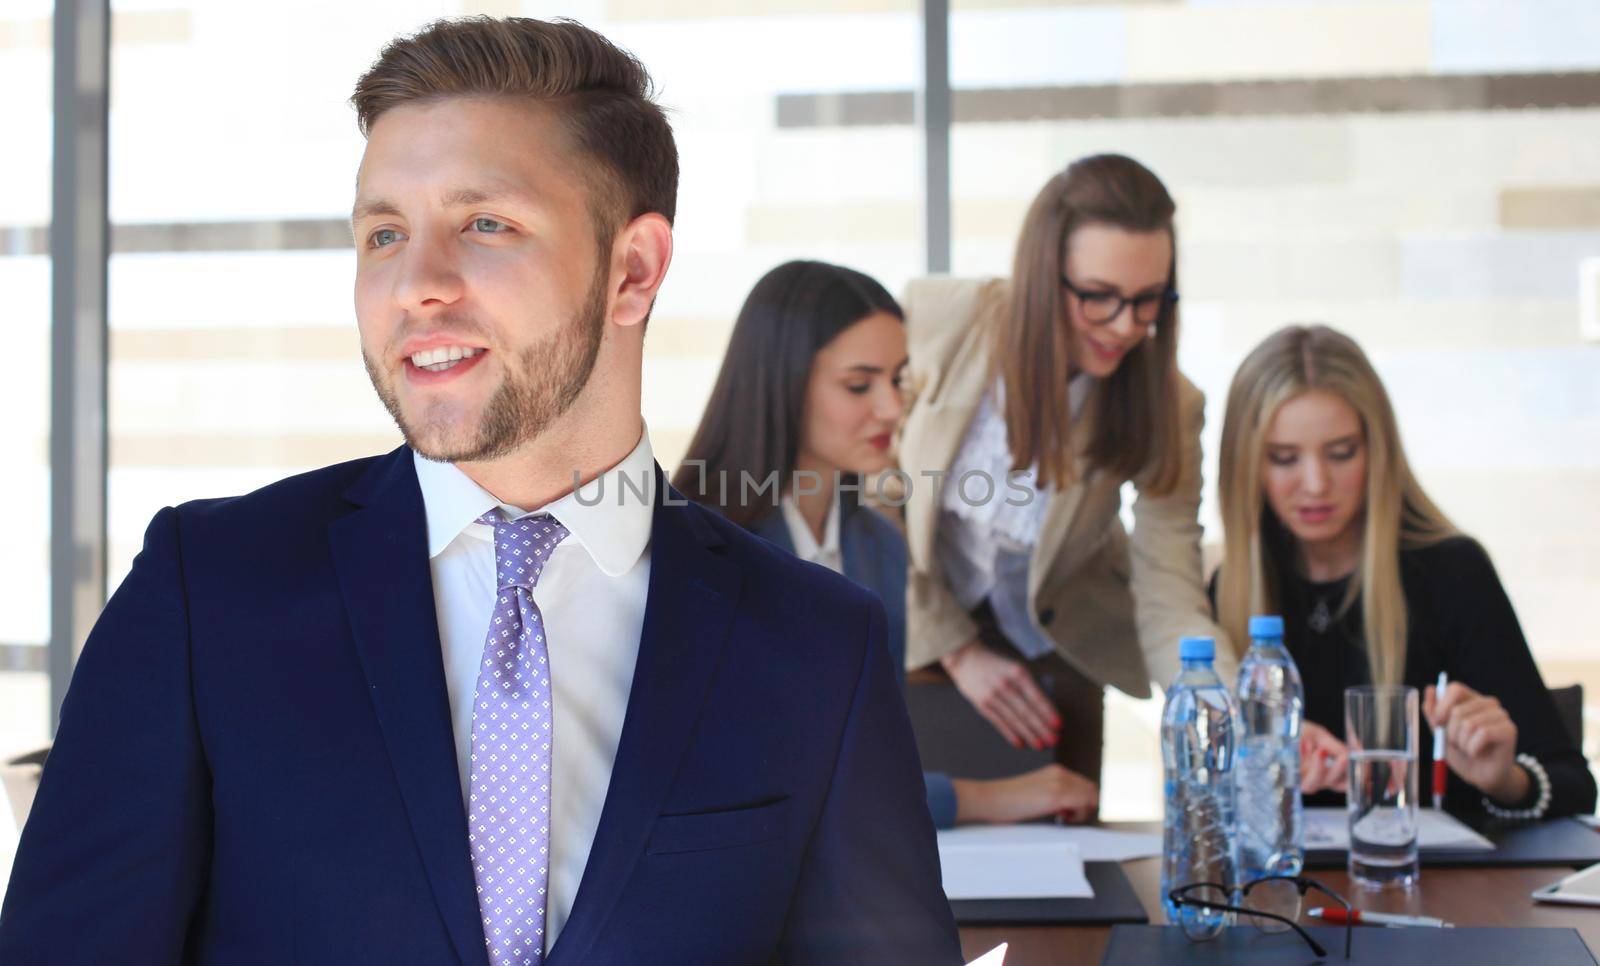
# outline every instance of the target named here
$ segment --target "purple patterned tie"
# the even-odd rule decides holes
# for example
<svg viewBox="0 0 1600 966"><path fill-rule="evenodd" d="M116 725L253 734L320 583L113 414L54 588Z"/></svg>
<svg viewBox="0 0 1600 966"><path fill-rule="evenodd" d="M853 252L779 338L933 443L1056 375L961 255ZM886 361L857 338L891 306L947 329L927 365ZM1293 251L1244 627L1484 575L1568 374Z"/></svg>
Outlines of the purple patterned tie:
<svg viewBox="0 0 1600 966"><path fill-rule="evenodd" d="M477 680L473 713L469 805L469 839L489 960L492 966L539 966L543 961L549 853L552 716L548 653L542 616L530 593L555 547L569 531L547 514L507 521L492 509L477 521L494 528L498 594Z"/></svg>

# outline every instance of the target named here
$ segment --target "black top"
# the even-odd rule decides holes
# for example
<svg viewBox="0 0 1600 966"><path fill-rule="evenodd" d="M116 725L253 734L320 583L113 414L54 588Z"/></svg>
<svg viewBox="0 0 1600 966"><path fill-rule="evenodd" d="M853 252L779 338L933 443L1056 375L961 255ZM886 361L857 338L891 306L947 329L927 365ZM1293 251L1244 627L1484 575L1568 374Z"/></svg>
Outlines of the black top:
<svg viewBox="0 0 1600 966"><path fill-rule="evenodd" d="M1549 775L1553 794L1547 817L1594 812L1597 788L1583 756L1562 721L1533 660L1513 608L1484 549L1469 537L1454 537L1428 547L1400 552L1400 568L1409 626L1403 683L1421 689L1435 687L1439 672L1501 702L1518 729L1518 751L1537 757ZM1347 687L1372 683L1364 644L1360 600L1340 616L1348 579L1323 583L1311 582L1287 566L1276 575L1287 647L1301 674L1305 691L1305 717L1343 738L1344 730L1343 692ZM1464 815L1483 815L1482 793L1451 772L1444 802L1448 811ZM1429 800L1432 769L1432 731L1419 714L1420 796ZM1342 794L1327 791L1307 798L1306 805L1342 805ZM1537 801L1538 787L1532 782L1528 801L1504 805L1509 808L1530 807Z"/></svg>

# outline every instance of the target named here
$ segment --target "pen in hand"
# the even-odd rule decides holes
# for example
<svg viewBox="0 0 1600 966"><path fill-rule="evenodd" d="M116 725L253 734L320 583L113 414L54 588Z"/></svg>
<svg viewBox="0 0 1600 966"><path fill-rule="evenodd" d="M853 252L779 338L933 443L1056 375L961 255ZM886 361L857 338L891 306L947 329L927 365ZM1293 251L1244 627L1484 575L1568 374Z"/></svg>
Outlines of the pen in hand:
<svg viewBox="0 0 1600 966"><path fill-rule="evenodd" d="M1447 777L1446 752L1446 728L1442 723L1434 727L1433 736L1432 791L1433 806L1436 810L1442 809ZM1447 673L1441 669L1436 684L1436 702L1442 702L1448 682Z"/></svg>

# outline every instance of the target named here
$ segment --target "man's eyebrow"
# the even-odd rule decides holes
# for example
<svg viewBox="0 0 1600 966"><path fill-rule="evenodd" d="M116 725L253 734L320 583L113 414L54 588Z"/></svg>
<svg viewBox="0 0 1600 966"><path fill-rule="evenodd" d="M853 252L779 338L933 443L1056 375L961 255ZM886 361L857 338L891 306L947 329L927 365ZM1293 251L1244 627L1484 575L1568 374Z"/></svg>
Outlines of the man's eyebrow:
<svg viewBox="0 0 1600 966"><path fill-rule="evenodd" d="M395 204L385 199L374 199L365 201L358 201L352 211L351 219L353 223L357 223L367 218L377 216L399 216L400 212Z"/></svg>
<svg viewBox="0 0 1600 966"><path fill-rule="evenodd" d="M465 207L503 200L527 200L528 196L524 193L505 186L495 185L486 188L470 187L460 187L448 190L441 197L442 206L450 208ZM358 202L352 210L352 222L359 222L366 218L376 216L388 216L399 217L401 213L397 205L386 199L379 198Z"/></svg>

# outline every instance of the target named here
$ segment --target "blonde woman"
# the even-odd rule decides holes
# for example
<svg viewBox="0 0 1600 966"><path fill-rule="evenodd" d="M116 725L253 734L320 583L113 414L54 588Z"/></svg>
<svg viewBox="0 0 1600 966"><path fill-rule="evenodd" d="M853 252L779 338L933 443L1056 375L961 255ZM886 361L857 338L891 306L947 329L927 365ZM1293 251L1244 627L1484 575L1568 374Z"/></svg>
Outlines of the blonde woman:
<svg viewBox="0 0 1600 966"><path fill-rule="evenodd" d="M1017 747L1053 748L1057 763L1099 781L1104 685L1141 698L1177 673L1177 640L1185 634L1215 634L1202 586L1198 524L1203 396L1177 370L1178 313L1173 200L1156 175L1131 158L1103 154L1076 161L1044 186L1026 215L1010 280L924 279L907 290L910 407L899 438L898 460L911 488L905 510L909 556L907 599L907 667L937 665L1002 737ZM1121 490L1131 480L1137 489L1131 536L1120 519ZM1232 676L1233 656L1225 641L1219 649L1223 675Z"/></svg>
<svg viewBox="0 0 1600 966"><path fill-rule="evenodd" d="M1221 626L1240 637L1251 613L1282 613L1287 647L1300 668L1307 694L1302 786L1307 793L1344 788L1343 697L1345 687L1367 683L1404 683L1423 689L1426 723L1446 731L1449 778L1445 806L1453 811L1526 819L1594 811L1597 790L1584 759L1568 734L1534 664L1513 608L1485 551L1451 524L1411 475L1385 388L1356 342L1333 329L1316 326L1285 328L1266 339L1241 365L1230 390L1223 431L1220 486L1226 541L1226 558L1213 586ZM1421 775L1431 774L1431 741L1421 741ZM1441 669L1451 681L1441 701L1433 691Z"/></svg>

